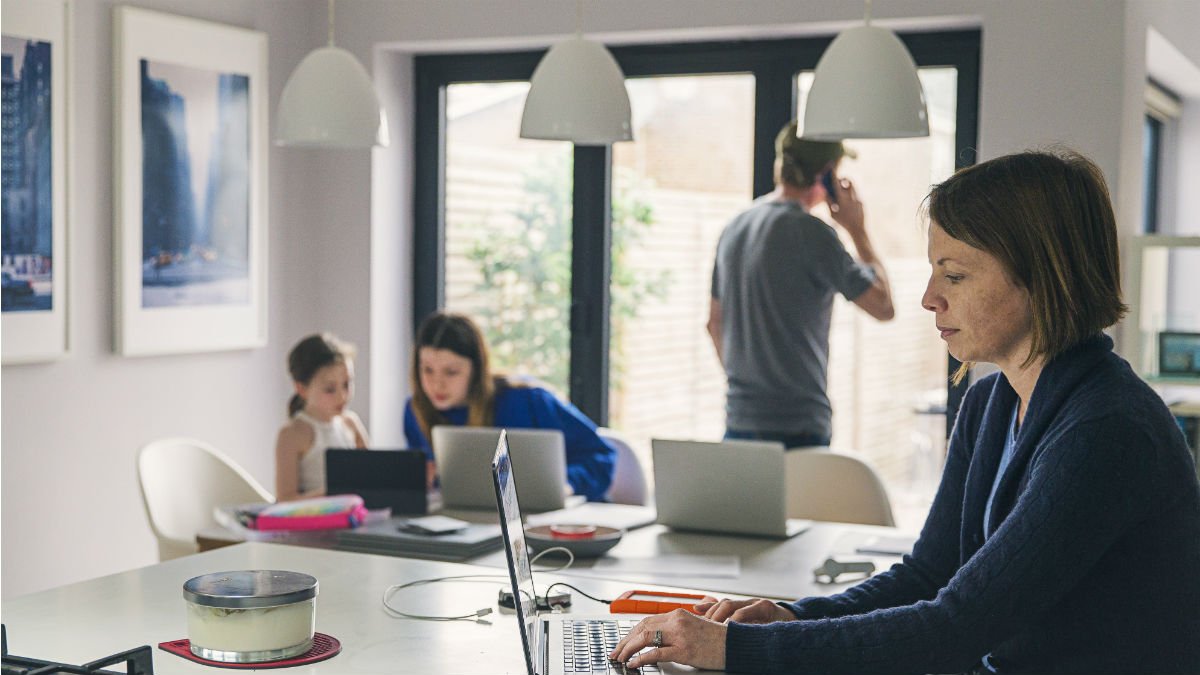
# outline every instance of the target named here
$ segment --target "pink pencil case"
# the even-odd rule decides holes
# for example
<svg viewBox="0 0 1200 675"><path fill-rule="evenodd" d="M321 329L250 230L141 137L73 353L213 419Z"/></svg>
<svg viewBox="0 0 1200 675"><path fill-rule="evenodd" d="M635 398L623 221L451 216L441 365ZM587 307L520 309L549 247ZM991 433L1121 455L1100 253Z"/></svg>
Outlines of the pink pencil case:
<svg viewBox="0 0 1200 675"><path fill-rule="evenodd" d="M267 507L256 514L251 528L259 530L310 530L352 528L361 525L368 514L361 496L350 494L310 498L276 504Z"/></svg>

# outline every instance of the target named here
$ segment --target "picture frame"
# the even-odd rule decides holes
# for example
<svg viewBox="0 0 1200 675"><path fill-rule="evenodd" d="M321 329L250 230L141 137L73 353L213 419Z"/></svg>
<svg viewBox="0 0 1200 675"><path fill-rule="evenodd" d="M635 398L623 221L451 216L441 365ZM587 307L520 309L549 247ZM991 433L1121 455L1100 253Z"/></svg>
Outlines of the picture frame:
<svg viewBox="0 0 1200 675"><path fill-rule="evenodd" d="M67 139L67 60L70 1L6 0L2 6L2 20L5 102L3 142L5 172L2 203L3 250L0 254L0 267L3 273L3 305L0 311L0 361L5 365L53 361L68 354L68 292L70 271L67 256L68 213L66 155Z"/></svg>
<svg viewBox="0 0 1200 675"><path fill-rule="evenodd" d="M267 35L260 31L125 6L114 7L114 180L115 350L122 355L153 355L256 348L266 344L267 334Z"/></svg>
<svg viewBox="0 0 1200 675"><path fill-rule="evenodd" d="M1159 375L1164 376L1190 378L1200 378L1200 332L1163 331L1158 334L1158 341Z"/></svg>

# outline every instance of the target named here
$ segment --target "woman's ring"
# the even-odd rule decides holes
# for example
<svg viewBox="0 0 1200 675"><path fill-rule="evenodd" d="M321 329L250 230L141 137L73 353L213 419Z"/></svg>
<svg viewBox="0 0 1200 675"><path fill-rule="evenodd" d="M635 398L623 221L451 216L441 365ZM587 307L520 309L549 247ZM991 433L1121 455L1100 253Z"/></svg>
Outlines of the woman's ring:
<svg viewBox="0 0 1200 675"><path fill-rule="evenodd" d="M656 648L661 648L663 644L662 630L656 630L654 633L654 638L651 644Z"/></svg>

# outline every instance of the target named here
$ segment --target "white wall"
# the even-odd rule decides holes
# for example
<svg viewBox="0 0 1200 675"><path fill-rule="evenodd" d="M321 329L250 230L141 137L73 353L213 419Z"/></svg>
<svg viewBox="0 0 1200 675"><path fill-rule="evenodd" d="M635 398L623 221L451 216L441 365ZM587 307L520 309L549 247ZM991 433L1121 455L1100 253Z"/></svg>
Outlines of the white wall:
<svg viewBox="0 0 1200 675"><path fill-rule="evenodd" d="M375 71L391 115L392 148L370 152L271 150L270 345L257 351L127 360L111 354L111 143L111 0L75 0L71 157L71 357L55 364L3 368L3 595L13 595L155 562L154 546L139 505L133 466L136 449L149 439L170 434L194 435L220 445L267 485L273 482L271 447L288 387L282 361L289 346L305 332L330 328L360 345L358 409L381 444L398 443L411 317L411 57L414 52L544 45L574 30L574 5L560 0L344 0L338 4L337 41ZM1144 70L1144 47L1133 44L1149 22L1199 64L1200 2L1146 1L1042 0L896 0L875 3L875 18L897 30L972 25L983 27L979 150L981 159L1050 142L1065 142L1095 158L1110 179L1122 216L1130 212L1139 175L1131 131ZM817 0L595 0L585 3L585 31L614 42L832 33L860 19L861 3ZM273 109L286 76L307 50L324 42L325 14L322 0L141 0L137 5L264 30L270 34L271 105Z"/></svg>
<svg viewBox="0 0 1200 675"><path fill-rule="evenodd" d="M263 349L164 357L124 358L112 353L112 6L111 0L74 0L69 58L71 83L67 100L69 115L69 356L54 363L3 367L2 384L2 593L6 597L156 562L156 548L144 516L136 483L135 456L141 444L166 435L192 435L222 448L267 486L274 486L273 444L290 388L284 364L286 350L302 333L333 325L356 341L366 343L366 317L346 321L346 329L327 322L342 319L325 284L323 254L306 240L324 242L329 223L364 232L358 240L365 260L368 203L343 202L338 219L315 215L331 213L321 197L332 190L321 172L331 159L292 149L270 149L269 344ZM137 6L268 31L271 110L289 72L308 49L324 41L323 7L301 3L233 0L141 0ZM366 263L346 274L360 292L365 307ZM370 155L362 151L357 163L366 166Z"/></svg>

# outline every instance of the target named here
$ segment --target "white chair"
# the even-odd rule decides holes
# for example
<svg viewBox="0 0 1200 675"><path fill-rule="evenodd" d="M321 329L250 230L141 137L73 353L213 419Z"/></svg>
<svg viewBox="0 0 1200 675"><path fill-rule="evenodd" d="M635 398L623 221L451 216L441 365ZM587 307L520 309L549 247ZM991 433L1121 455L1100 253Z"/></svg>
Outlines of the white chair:
<svg viewBox="0 0 1200 675"><path fill-rule="evenodd" d="M197 552L196 535L200 530L217 524L212 512L216 506L275 501L273 496L246 471L225 455L206 443L188 438L167 438L151 442L139 450L137 465L140 490L149 524L158 541L160 562Z"/></svg>
<svg viewBox="0 0 1200 675"><path fill-rule="evenodd" d="M607 497L610 502L620 504L645 505L647 501L648 489L644 470L638 458L626 440L611 429L601 427L596 430L601 437L617 450L614 471L614 476Z"/></svg>
<svg viewBox="0 0 1200 675"><path fill-rule="evenodd" d="M856 457L822 448L789 450L785 456L785 468L788 517L824 521L890 526L896 526L891 505L884 485L872 467Z"/></svg>

